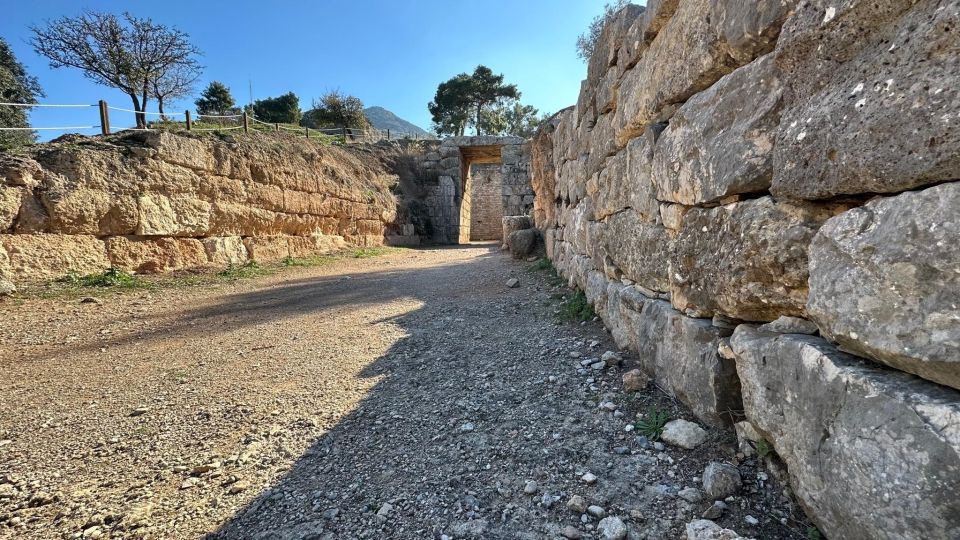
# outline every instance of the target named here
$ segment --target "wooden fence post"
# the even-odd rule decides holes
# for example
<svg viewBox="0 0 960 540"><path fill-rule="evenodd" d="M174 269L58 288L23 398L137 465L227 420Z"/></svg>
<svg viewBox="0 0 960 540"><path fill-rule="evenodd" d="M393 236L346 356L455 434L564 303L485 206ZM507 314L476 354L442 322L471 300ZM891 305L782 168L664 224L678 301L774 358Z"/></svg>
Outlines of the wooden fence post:
<svg viewBox="0 0 960 540"><path fill-rule="evenodd" d="M249 133L248 117L247 113L248 112L244 111L243 116L243 129L245 133Z"/></svg>
<svg viewBox="0 0 960 540"><path fill-rule="evenodd" d="M389 141L391 138L391 133L389 128L386 130L387 134L387 140Z"/></svg>
<svg viewBox="0 0 960 540"><path fill-rule="evenodd" d="M346 144L347 144L347 129L345 125L342 129L343 143Z"/></svg>
<svg viewBox="0 0 960 540"><path fill-rule="evenodd" d="M186 110L185 113L186 123L186 127L187 131L191 131L192 129L192 122L191 115L189 110Z"/></svg>
<svg viewBox="0 0 960 540"><path fill-rule="evenodd" d="M99 100L99 109L101 125L101 129L102 135L109 135L110 133L109 115L107 102L104 100Z"/></svg>
<svg viewBox="0 0 960 540"><path fill-rule="evenodd" d="M306 127L305 125L305 135L308 139L309 137L309 127Z"/></svg>
<svg viewBox="0 0 960 540"><path fill-rule="evenodd" d="M278 133L280 130L280 128L279 123L275 123L275 129Z"/></svg>

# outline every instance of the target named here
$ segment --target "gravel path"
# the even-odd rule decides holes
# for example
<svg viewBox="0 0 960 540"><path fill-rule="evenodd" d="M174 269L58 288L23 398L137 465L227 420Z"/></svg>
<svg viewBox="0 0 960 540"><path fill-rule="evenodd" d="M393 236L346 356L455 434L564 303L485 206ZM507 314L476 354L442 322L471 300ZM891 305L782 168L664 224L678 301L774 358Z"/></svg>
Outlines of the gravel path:
<svg viewBox="0 0 960 540"><path fill-rule="evenodd" d="M745 485L717 522L740 532L770 538L802 538L804 529L776 482L754 459L735 456L736 439L726 432L710 429L708 442L693 451L648 443L625 429L653 403L676 417L694 418L654 388L628 396L620 391L622 368L595 370L580 365L615 347L599 322L557 323L557 295L570 292L489 245L405 251L370 259L349 259L324 267L290 269L270 277L206 287L100 294L101 304L60 298L5 301L0 337L0 538L413 538L599 538L622 522L630 538L675 538L713 502L695 499L700 476L709 460L738 462ZM511 289L504 284L515 276L520 286Z"/></svg>

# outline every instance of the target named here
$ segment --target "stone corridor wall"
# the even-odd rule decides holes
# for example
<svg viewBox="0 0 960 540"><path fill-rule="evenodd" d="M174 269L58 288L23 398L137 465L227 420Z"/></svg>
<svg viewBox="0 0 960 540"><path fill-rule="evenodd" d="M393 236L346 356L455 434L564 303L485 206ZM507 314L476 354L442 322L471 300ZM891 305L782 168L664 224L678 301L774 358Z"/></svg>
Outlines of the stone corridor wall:
<svg viewBox="0 0 960 540"><path fill-rule="evenodd" d="M637 351L643 369L708 423L720 426L747 420L767 439L787 465L793 490L809 514L829 539L960 538L960 256L960 2L927 0L823 1L658 0L622 9L602 31L576 105L548 120L531 143L536 225L544 230L548 253L558 270L585 293L620 345Z"/></svg>
<svg viewBox="0 0 960 540"><path fill-rule="evenodd" d="M475 241L492 240L499 240L502 235L502 222L503 212L502 197L503 187L502 164L480 164L472 166L470 171L471 197L472 210L470 214L471 222L470 230L471 240Z"/></svg>
<svg viewBox="0 0 960 540"><path fill-rule="evenodd" d="M386 226L395 218L397 203L389 188L397 181L376 155L318 144L291 136L253 136L224 139L150 132L91 138L75 136L36 147L26 154L0 154L0 278L18 282L55 278L71 272L86 274L114 267L137 272L157 272L204 266L218 266L305 256L328 252L347 245L382 245Z"/></svg>

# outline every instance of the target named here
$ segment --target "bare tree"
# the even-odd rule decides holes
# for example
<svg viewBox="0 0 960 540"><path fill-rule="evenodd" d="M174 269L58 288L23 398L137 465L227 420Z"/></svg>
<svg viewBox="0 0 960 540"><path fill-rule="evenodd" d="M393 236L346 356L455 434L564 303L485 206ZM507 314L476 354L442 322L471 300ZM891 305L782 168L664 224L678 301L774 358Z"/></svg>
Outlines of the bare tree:
<svg viewBox="0 0 960 540"><path fill-rule="evenodd" d="M193 93L194 87L201 74L201 67L196 62L172 68L151 81L152 94L157 100L161 119L167 119L164 115L164 103L189 96Z"/></svg>
<svg viewBox="0 0 960 540"><path fill-rule="evenodd" d="M154 82L167 79L172 71L191 67L198 68L195 57L200 53L189 41L187 33L155 23L148 18L139 18L125 12L122 20L113 14L87 11L76 17L62 17L45 23L43 27L30 27L33 34L31 43L37 53L49 59L51 68L72 67L82 70L85 76L100 84L119 89L130 97L137 114L137 127L146 127L146 119L143 113L153 92Z"/></svg>

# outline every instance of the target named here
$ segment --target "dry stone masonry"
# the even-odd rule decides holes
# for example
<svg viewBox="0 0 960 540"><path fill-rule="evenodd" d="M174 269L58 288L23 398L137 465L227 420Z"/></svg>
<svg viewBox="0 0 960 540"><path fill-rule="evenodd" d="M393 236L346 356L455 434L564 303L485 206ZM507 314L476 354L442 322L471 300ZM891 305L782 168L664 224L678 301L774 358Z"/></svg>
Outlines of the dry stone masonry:
<svg viewBox="0 0 960 540"><path fill-rule="evenodd" d="M0 159L0 278L16 282L59 277L69 272L90 273L114 267L137 272L160 272L194 267L217 266L322 254L346 245L380 245L397 212L397 201L389 188L397 179L376 159L290 137L282 139L244 138L243 142L151 132L100 138L71 137L40 147L28 155L3 155Z"/></svg>
<svg viewBox="0 0 960 540"><path fill-rule="evenodd" d="M643 374L687 404L703 422L737 429L766 440L786 463L794 493L817 525L831 539L960 538L960 157L960 2L927 0L826 1L822 0L661 0L622 9L602 31L576 103L545 123L530 143L535 225L543 231L547 252L559 271L586 294L620 346L637 351Z"/></svg>

